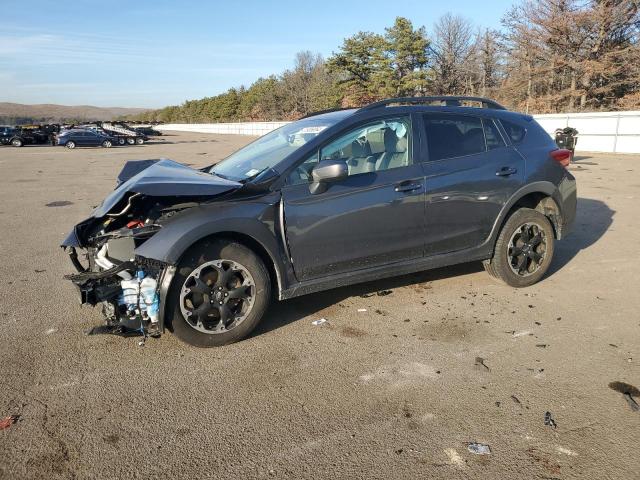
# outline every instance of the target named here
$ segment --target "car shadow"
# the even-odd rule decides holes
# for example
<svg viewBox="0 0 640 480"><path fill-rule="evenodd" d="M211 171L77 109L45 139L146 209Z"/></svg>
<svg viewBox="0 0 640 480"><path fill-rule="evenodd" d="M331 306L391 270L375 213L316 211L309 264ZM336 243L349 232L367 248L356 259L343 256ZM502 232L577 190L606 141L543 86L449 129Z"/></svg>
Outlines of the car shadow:
<svg viewBox="0 0 640 480"><path fill-rule="evenodd" d="M417 293L424 288L421 284L457 276L480 272L483 268L481 262L472 262L405 275L337 288L273 303L252 335L257 336L264 334L306 317L311 316L324 309L340 303L348 298L362 296L366 297L397 288L415 285ZM579 252L588 248L597 242L606 232L612 224L615 211L611 209L602 201L579 197L577 207L577 217L571 234L561 241L557 242L553 261L546 277L552 276L566 266Z"/></svg>
<svg viewBox="0 0 640 480"><path fill-rule="evenodd" d="M584 198L578 198L577 205L576 219L571 232L567 237L556 243L555 247L554 258L546 276L551 276L560 270L570 262L579 252L588 248L597 242L606 232L610 227L613 222L613 218L616 212L610 208L607 204L599 200Z"/></svg>
<svg viewBox="0 0 640 480"><path fill-rule="evenodd" d="M258 336L319 312L328 307L339 304L347 298L360 296L367 297L377 295L379 291L384 296L388 290L414 285L421 290L425 288L421 284L456 276L480 272L483 268L481 262L473 262L383 279L337 288L282 301L274 301L261 322L251 336Z"/></svg>

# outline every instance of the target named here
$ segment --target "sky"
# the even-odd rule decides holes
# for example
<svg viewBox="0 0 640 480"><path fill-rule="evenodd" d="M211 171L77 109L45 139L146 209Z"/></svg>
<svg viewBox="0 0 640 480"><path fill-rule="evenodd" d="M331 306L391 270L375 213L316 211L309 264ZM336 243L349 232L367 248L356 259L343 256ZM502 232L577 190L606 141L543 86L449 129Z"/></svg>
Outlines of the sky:
<svg viewBox="0 0 640 480"><path fill-rule="evenodd" d="M424 0L325 0L316 2L251 0L223 1L191 1L140 0L119 2L30 0L24 14L0 18L0 102L37 103L157 108L221 93L232 87L247 86L260 77L279 73L292 66L295 53L304 50L320 53L327 57L339 49L344 39L360 31L382 32L399 16L407 17L417 26L425 26L429 32L438 18L448 12L466 17L479 27L499 28L502 15L516 0L458 0L451 2ZM10 0L0 0L0 11L3 4Z"/></svg>

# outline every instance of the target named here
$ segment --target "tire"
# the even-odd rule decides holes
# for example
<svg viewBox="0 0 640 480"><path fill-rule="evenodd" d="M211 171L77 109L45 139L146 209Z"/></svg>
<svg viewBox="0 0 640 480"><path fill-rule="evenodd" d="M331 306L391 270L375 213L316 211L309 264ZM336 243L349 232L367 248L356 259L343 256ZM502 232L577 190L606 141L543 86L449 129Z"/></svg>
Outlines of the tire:
<svg viewBox="0 0 640 480"><path fill-rule="evenodd" d="M130 137L126 139L127 144L132 145L136 144L135 143L135 139Z"/></svg>
<svg viewBox="0 0 640 480"><path fill-rule="evenodd" d="M141 145L144 144L144 139L140 138L136 138L135 142L137 145Z"/></svg>
<svg viewBox="0 0 640 480"><path fill-rule="evenodd" d="M126 142L124 138L119 138L118 141L118 145L123 146L127 143Z"/></svg>
<svg viewBox="0 0 640 480"><path fill-rule="evenodd" d="M107 148L111 148L112 146L112 142L108 140L106 140L102 143L102 147Z"/></svg>
<svg viewBox="0 0 640 480"><path fill-rule="evenodd" d="M76 145L74 141L68 141L65 146L69 149L73 149L77 146Z"/></svg>
<svg viewBox="0 0 640 480"><path fill-rule="evenodd" d="M513 287L520 288L535 284L545 275L553 259L555 238L554 231L549 219L540 212L527 208L521 208L513 213L502 227L496 242L493 257L483 262L486 271L492 276Z"/></svg>
<svg viewBox="0 0 640 480"><path fill-rule="evenodd" d="M180 340L197 347L212 347L221 346L236 342L248 336L261 320L271 300L271 284L269 274L263 261L250 249L234 241L213 240L200 242L188 250L180 261L167 297L167 326ZM227 308L236 309L239 313L232 313L230 319L226 324L229 328L220 329L222 310L218 310L218 301ZM223 288L217 286L225 283L224 277L219 276L220 268L229 272L237 272ZM243 290L242 294L249 298L237 300L231 298L239 290ZM200 317L195 311L203 307L209 316ZM193 292L200 288L208 292L205 296ZM244 276L243 284L238 288L239 283ZM196 283L196 278L200 279L200 284Z"/></svg>
<svg viewBox="0 0 640 480"><path fill-rule="evenodd" d="M15 147L20 147L24 146L24 143L22 139L16 138L11 140L11 145Z"/></svg>

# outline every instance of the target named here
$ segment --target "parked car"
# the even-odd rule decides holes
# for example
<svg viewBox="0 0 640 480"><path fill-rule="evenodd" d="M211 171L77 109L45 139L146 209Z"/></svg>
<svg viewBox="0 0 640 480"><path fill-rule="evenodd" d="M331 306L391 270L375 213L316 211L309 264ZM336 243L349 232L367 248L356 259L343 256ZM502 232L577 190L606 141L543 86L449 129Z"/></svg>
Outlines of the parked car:
<svg viewBox="0 0 640 480"><path fill-rule="evenodd" d="M118 145L118 139L108 135L91 130L77 129L61 131L57 136L57 144L72 149L77 147L92 146L101 146L106 148L110 148L114 145Z"/></svg>
<svg viewBox="0 0 640 480"><path fill-rule="evenodd" d="M46 143L46 135L44 135L40 132L27 129L23 129L19 127L2 126L0 129L0 143L4 145L10 145L16 147L21 147L27 145Z"/></svg>
<svg viewBox="0 0 640 480"><path fill-rule="evenodd" d="M63 243L78 272L67 277L78 287L82 303L101 305L108 325L119 334L141 329L157 335L167 328L189 344L205 347L222 345L245 338L262 318L273 296L282 300L327 289L464 262L481 261L490 275L514 287L526 287L541 280L553 260L555 241L568 235L576 214L576 181L566 168L572 153L559 148L531 116L508 111L491 100L472 97L393 98L361 108L312 115L273 131L212 166L196 170L167 159L127 162L118 177L117 186L87 219L75 226ZM485 108L461 106L475 101Z"/></svg>

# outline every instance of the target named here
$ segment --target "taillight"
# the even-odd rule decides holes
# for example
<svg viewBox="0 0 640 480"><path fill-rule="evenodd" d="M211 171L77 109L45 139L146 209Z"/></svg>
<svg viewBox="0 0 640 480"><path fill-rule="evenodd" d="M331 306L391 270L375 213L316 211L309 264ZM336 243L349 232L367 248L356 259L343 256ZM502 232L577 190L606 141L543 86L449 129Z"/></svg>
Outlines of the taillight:
<svg viewBox="0 0 640 480"><path fill-rule="evenodd" d="M569 166L573 154L570 150L566 149L557 149L550 152L550 156L556 161L560 163L564 167Z"/></svg>

